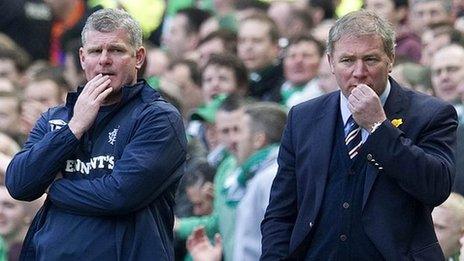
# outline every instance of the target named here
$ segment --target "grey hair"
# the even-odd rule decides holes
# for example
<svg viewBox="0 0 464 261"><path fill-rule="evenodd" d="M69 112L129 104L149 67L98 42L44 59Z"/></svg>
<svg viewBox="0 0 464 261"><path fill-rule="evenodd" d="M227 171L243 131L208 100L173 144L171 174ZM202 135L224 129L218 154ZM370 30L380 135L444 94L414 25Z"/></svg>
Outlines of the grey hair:
<svg viewBox="0 0 464 261"><path fill-rule="evenodd" d="M142 30L140 24L135 20L126 12L122 10L116 9L102 9L95 12L89 16L86 22L81 34L82 44L85 45L87 40L86 38L89 31L108 32L113 32L119 29L123 29L128 33L129 39L129 44L135 49L136 49L142 46Z"/></svg>
<svg viewBox="0 0 464 261"><path fill-rule="evenodd" d="M327 53L332 54L335 42L339 41L344 36L352 36L356 37L363 36L376 35L381 37L386 54L390 57L394 57L395 39L395 33L390 23L378 16L375 12L367 10L361 10L357 11L351 12L337 20L330 30L327 42Z"/></svg>

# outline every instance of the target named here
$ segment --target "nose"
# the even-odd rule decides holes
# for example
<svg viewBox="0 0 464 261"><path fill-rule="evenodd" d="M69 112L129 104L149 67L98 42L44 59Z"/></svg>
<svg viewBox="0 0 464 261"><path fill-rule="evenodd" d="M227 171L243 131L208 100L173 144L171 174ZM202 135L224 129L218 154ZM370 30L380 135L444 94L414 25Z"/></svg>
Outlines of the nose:
<svg viewBox="0 0 464 261"><path fill-rule="evenodd" d="M358 60L354 65L353 72L353 76L358 79L366 77L367 73L367 69L366 65L362 60Z"/></svg>
<svg viewBox="0 0 464 261"><path fill-rule="evenodd" d="M212 88L215 90L219 90L220 88L220 82L218 78L213 78L211 82Z"/></svg>
<svg viewBox="0 0 464 261"><path fill-rule="evenodd" d="M240 43L241 45L243 50L248 51L248 52L252 50L253 49L253 45L251 41L249 40L244 40Z"/></svg>
<svg viewBox="0 0 464 261"><path fill-rule="evenodd" d="M239 140L239 132L237 130L233 130L233 132L232 130L228 136L229 144L230 142L231 146L233 146L237 144Z"/></svg>
<svg viewBox="0 0 464 261"><path fill-rule="evenodd" d="M103 50L100 55L99 60L99 64L102 65L106 65L111 64L111 58L108 51L107 50Z"/></svg>

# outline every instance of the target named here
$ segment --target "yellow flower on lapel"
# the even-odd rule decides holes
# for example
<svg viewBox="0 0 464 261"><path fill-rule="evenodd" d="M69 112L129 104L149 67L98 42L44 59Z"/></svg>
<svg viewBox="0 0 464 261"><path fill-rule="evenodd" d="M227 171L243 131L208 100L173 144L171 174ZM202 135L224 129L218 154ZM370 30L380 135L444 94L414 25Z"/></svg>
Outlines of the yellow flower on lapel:
<svg viewBox="0 0 464 261"><path fill-rule="evenodd" d="M394 125L397 129L402 123L403 125L403 119L399 118L401 119L394 119L391 121L392 125Z"/></svg>

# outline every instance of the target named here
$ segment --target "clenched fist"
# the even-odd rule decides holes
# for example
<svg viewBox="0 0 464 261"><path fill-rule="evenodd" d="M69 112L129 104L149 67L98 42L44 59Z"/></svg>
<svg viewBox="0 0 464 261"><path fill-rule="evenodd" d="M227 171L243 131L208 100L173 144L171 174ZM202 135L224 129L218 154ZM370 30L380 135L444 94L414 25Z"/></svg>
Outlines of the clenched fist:
<svg viewBox="0 0 464 261"><path fill-rule="evenodd" d="M348 98L348 106L352 114L354 119L358 125L365 129L370 133L373 127L376 123L383 122L386 118L386 116L378 95L368 86L364 84L361 84L354 88Z"/></svg>

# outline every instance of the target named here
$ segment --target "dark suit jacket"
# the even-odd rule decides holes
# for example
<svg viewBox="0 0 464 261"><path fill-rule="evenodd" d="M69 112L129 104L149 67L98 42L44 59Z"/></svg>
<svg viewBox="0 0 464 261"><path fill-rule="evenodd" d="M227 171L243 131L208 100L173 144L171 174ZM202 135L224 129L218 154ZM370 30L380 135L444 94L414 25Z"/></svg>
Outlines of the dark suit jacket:
<svg viewBox="0 0 464 261"><path fill-rule="evenodd" d="M456 139L457 116L453 107L432 97L401 88L397 83L390 79L391 91L384 107L388 119L369 137L362 147L367 153L367 167L362 206L362 223L367 235L386 260L444 260L443 254L437 242L430 213L434 206L441 204L448 196L453 185L454 167L454 154ZM323 197L327 179L337 118L340 113L340 92L336 91L296 106L291 109L283 136L278 159L279 169L271 190L270 203L261 226L262 232L262 260L303 260L310 242L309 236L319 211ZM396 127L390 121L399 122L401 118L402 124Z"/></svg>

